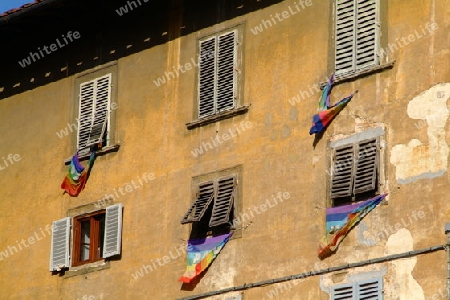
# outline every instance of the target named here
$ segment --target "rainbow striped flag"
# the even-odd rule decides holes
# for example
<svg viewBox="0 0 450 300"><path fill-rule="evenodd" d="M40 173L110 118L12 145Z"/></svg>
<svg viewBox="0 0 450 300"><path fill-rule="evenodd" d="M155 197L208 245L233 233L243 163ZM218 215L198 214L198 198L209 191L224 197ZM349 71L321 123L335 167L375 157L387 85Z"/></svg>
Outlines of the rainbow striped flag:
<svg viewBox="0 0 450 300"><path fill-rule="evenodd" d="M330 97L332 88L334 81L334 72L322 92L321 98L319 100L319 113L314 115L312 122L312 126L309 133L310 135L315 134L321 133L331 122L334 118L350 101L354 95L353 94L341 100L334 105L330 105Z"/></svg>
<svg viewBox="0 0 450 300"><path fill-rule="evenodd" d="M204 239L193 239L188 241L187 250L187 267L184 275L178 280L185 283L189 283L208 268L212 262L219 253L224 246L228 241L232 234L232 233L226 234Z"/></svg>
<svg viewBox="0 0 450 300"><path fill-rule="evenodd" d="M72 158L68 170L68 172L61 184L61 188L65 190L65 194L66 193L73 197L77 197L84 188L90 173L91 168L93 165L96 155L96 154L93 150L90 157L87 168L83 167L80 162L78 156L78 151Z"/></svg>
<svg viewBox="0 0 450 300"><path fill-rule="evenodd" d="M384 194L362 202L354 204L335 207L327 209L326 216L326 234L334 234L332 242L325 246L320 246L318 252L318 256L322 259L329 256L336 250L340 243L354 226L372 210L388 195Z"/></svg>

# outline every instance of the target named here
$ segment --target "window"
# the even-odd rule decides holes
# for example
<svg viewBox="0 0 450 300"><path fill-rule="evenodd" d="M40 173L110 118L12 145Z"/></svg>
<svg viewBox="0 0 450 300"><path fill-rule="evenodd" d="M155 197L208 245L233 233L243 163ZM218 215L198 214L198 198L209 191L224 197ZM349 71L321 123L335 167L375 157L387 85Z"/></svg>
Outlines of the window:
<svg viewBox="0 0 450 300"><path fill-rule="evenodd" d="M112 75L110 73L103 76L81 83L79 90L79 110L78 125L77 148L83 152L89 149L90 146L101 143L102 141L105 146L108 141L107 137L104 133L110 131L106 129L109 124L111 93L111 83Z"/></svg>
<svg viewBox="0 0 450 300"><path fill-rule="evenodd" d="M53 222L50 261L50 271L59 271L70 266L70 258L73 267L97 261L117 255L121 253L122 204L117 204L106 207L106 209L74 217L75 218L67 217ZM72 256L69 255L70 249L71 236L73 235Z"/></svg>
<svg viewBox="0 0 450 300"><path fill-rule="evenodd" d="M237 30L233 30L225 33L209 37L199 42L199 61L198 84L198 115L199 119L230 110L236 107L237 89Z"/></svg>
<svg viewBox="0 0 450 300"><path fill-rule="evenodd" d="M74 229L73 227L74 236L73 255L72 266L76 266L97 261L102 259L104 238L105 212L103 211L74 218Z"/></svg>
<svg viewBox="0 0 450 300"><path fill-rule="evenodd" d="M376 128L362 133L351 136L348 138L336 141L331 144L332 155L331 162L331 174L330 194L333 206L337 206L357 201L365 200L379 194L379 187L381 183L380 176L380 163L382 156L380 147L384 131L380 128Z"/></svg>
<svg viewBox="0 0 450 300"><path fill-rule="evenodd" d="M382 278L375 278L369 280L339 285L332 288L332 295L331 299L334 300L383 300L382 285Z"/></svg>
<svg viewBox="0 0 450 300"><path fill-rule="evenodd" d="M198 191L197 196L181 222L182 224L193 223L191 238L198 238L205 237L209 235L213 235L222 234L231 230L232 222L234 215L235 200L237 193L237 179L235 174L210 181L202 182L198 185Z"/></svg>
<svg viewBox="0 0 450 300"><path fill-rule="evenodd" d="M379 52L380 26L379 17L380 5L379 0L335 0L335 67L336 75L351 74L375 66L379 64Z"/></svg>

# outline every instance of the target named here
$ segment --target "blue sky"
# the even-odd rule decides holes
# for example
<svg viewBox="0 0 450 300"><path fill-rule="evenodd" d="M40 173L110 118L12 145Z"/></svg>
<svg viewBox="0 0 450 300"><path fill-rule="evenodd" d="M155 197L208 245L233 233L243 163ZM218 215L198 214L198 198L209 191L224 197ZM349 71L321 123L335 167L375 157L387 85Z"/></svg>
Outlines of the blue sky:
<svg viewBox="0 0 450 300"><path fill-rule="evenodd" d="M0 0L0 14L13 8L17 8L23 5L24 4L34 2L34 0Z"/></svg>

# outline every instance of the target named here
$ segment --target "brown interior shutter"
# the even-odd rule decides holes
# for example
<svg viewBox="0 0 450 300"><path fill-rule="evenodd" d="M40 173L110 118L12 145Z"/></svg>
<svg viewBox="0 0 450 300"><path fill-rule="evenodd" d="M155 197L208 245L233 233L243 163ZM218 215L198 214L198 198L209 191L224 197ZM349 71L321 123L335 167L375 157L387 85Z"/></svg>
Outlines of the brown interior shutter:
<svg viewBox="0 0 450 300"><path fill-rule="evenodd" d="M236 180L235 176L230 176L219 179L217 183L217 194L212 211L212 214L209 225L211 227L221 225L229 222L230 214L233 204L235 195L236 185Z"/></svg>
<svg viewBox="0 0 450 300"><path fill-rule="evenodd" d="M333 156L332 171L331 194L331 198L347 197L352 195L352 191L354 171L354 157L355 157L353 144L347 145L337 148L335 148Z"/></svg>
<svg viewBox="0 0 450 300"><path fill-rule="evenodd" d="M206 182L199 185L199 194L197 199L193 203L186 214L181 221L182 224L190 223L195 221L199 221L202 217L209 206L215 195L214 190L214 182Z"/></svg>

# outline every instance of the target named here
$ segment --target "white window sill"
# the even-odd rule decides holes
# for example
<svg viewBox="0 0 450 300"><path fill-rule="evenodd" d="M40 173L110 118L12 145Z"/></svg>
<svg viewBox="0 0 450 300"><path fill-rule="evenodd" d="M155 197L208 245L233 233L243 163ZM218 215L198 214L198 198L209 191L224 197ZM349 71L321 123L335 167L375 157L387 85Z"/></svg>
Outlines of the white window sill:
<svg viewBox="0 0 450 300"><path fill-rule="evenodd" d="M110 268L110 262L108 261L102 260L96 262L79 266L75 267L70 267L70 269L65 272L64 277L65 278L69 278L74 276L83 275L91 272L98 271Z"/></svg>
<svg viewBox="0 0 450 300"><path fill-rule="evenodd" d="M250 104L248 105L242 106L232 110L227 111L214 115L203 118L186 124L187 129L190 130L195 128L200 127L226 119L239 115L247 113L251 105Z"/></svg>

